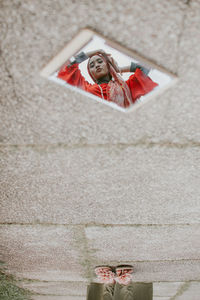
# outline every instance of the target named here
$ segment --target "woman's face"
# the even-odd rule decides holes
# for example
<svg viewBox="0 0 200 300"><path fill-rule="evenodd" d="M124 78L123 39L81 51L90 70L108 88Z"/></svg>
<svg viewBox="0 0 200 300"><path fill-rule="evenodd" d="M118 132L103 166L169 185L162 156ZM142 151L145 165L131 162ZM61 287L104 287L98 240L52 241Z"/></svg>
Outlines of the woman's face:
<svg viewBox="0 0 200 300"><path fill-rule="evenodd" d="M107 65L101 57L97 55L94 55L90 60L89 65L89 69L92 75L95 79L99 79L109 74L108 68Z"/></svg>

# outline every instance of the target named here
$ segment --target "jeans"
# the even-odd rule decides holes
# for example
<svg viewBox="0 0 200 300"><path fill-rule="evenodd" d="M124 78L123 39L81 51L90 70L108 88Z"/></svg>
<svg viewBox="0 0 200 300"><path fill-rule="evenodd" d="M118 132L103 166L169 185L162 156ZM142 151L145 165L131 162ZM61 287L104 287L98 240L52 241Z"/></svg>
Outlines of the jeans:
<svg viewBox="0 0 200 300"><path fill-rule="evenodd" d="M128 285L127 286L118 284L119 283L106 285L105 284L97 283L92 283L88 286L87 293L87 300L152 300L153 298L153 290L152 283L133 283L133 282Z"/></svg>

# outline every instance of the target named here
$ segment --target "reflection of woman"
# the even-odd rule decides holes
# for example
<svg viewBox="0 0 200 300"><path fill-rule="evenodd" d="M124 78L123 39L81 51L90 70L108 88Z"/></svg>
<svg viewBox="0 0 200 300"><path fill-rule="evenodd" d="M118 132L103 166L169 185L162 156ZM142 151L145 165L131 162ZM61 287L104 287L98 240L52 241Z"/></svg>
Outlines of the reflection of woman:
<svg viewBox="0 0 200 300"><path fill-rule="evenodd" d="M154 82L147 76L149 72L148 68L143 67L138 64L132 62L130 66L119 68L117 64L111 56L107 54L102 50L97 50L91 52L85 53L81 52L80 54L76 56L74 61L62 67L58 74L58 77L63 80L70 84L78 87L84 90L104 99L115 103L122 107L128 107L133 103L140 97L146 94L158 85L158 84ZM80 71L77 65L80 63L89 58L87 68L88 68L88 72L95 83L96 84L91 84L85 80ZM131 75L127 81L122 80L124 79L118 74L123 72L136 72L132 75Z"/></svg>
<svg viewBox="0 0 200 300"><path fill-rule="evenodd" d="M152 283L133 282L128 285L124 286L117 283L114 286L111 284L108 285L94 282L91 282L87 289L87 293L86 300L152 300L153 298L153 287Z"/></svg>
<svg viewBox="0 0 200 300"><path fill-rule="evenodd" d="M95 272L97 276L96 282L92 282L88 287L87 292L87 300L152 300L153 296L152 283L137 283L131 282L133 270L133 267L129 265L120 265L116 267L104 266L100 266L95 268Z"/></svg>

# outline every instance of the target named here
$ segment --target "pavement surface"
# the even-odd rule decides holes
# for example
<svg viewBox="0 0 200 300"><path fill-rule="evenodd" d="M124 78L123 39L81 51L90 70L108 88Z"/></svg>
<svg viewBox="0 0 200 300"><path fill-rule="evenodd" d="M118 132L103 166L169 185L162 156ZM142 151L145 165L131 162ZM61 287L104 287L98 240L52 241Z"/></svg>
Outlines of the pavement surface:
<svg viewBox="0 0 200 300"><path fill-rule="evenodd" d="M153 0L133 1L123 0L97 1L47 0L41 1L1 0L0 7L1 32L0 39L0 169L1 190L0 195L0 260L5 263L4 270L20 280L18 285L31 291L33 300L86 300L86 286L94 277L94 266L101 264L134 264L133 282L153 282L154 300L199 300L200 287L200 141L199 114L200 110L199 91L200 51L200 0L163 0ZM90 27L103 35L140 54L178 77L177 83L135 111L125 114L40 77L40 70L84 27Z"/></svg>

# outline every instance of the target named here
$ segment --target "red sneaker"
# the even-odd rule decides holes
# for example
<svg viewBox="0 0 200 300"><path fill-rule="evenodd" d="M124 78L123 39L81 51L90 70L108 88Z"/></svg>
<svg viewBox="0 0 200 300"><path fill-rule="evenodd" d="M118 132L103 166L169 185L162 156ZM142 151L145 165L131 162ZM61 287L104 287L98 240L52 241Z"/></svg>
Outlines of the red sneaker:
<svg viewBox="0 0 200 300"><path fill-rule="evenodd" d="M131 281L132 280L133 266L129 265L120 265L116 267L116 276L115 281L119 283L119 284L128 285Z"/></svg>
<svg viewBox="0 0 200 300"><path fill-rule="evenodd" d="M97 276L98 282L101 283L111 284L115 282L114 277L115 279L115 273L113 272L113 268L109 266L97 266L95 269L95 273Z"/></svg>

